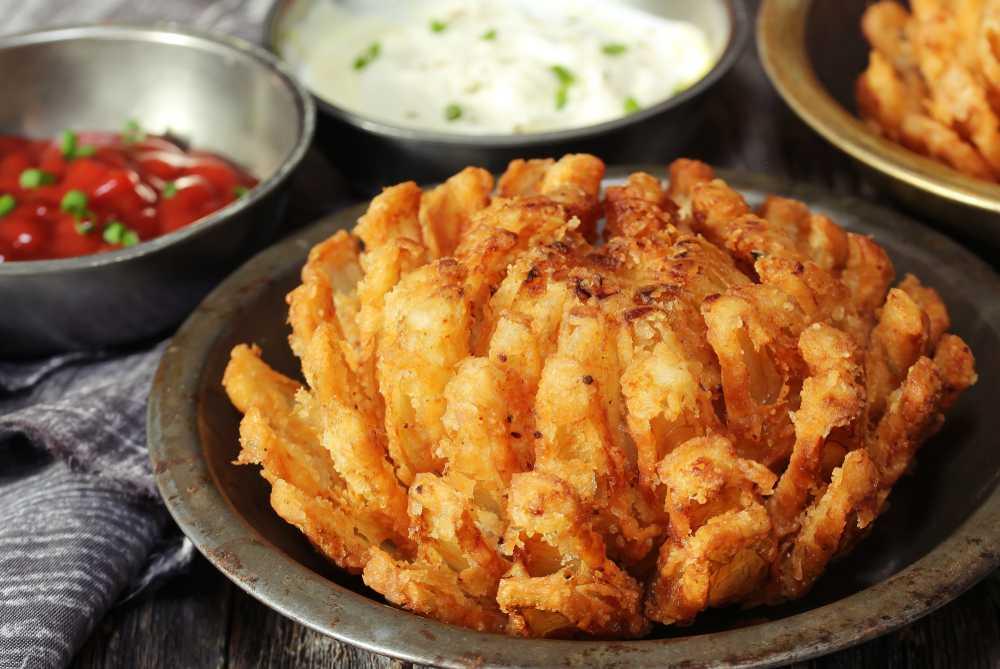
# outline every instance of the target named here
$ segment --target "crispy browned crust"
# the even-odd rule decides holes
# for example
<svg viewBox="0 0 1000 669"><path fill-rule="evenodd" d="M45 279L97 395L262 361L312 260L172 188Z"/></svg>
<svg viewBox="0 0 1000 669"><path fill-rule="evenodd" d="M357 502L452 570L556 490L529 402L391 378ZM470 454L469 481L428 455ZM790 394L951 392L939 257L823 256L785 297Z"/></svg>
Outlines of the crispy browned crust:
<svg viewBox="0 0 1000 669"><path fill-rule="evenodd" d="M1000 42L1000 2L993 0L949 3L918 1L912 3L912 14L895 0L882 0L869 6L863 15L861 29L872 48L868 67L857 80L855 90L860 115L878 132L916 152L929 156L971 176L994 182L1000 173Z"/></svg>
<svg viewBox="0 0 1000 669"><path fill-rule="evenodd" d="M706 164L682 159L669 166L670 185L640 172L600 196L602 161L579 153L554 160L513 161L496 186L485 171L470 167L426 194L411 182L392 187L375 197L353 233L339 232L310 251L300 285L289 294L290 346L300 362L304 385L273 371L253 346L235 346L222 384L241 413L239 463L260 465L276 513L302 531L320 552L397 606L453 624L521 636L637 638L654 624L688 623L707 607L778 602L806 594L832 558L860 542L921 444L941 426L944 413L976 379L974 358L962 339L947 332L951 321L938 293L909 274L893 289L893 264L875 240L848 232L798 201L771 195L756 212ZM594 244L600 212L607 218L603 244Z"/></svg>

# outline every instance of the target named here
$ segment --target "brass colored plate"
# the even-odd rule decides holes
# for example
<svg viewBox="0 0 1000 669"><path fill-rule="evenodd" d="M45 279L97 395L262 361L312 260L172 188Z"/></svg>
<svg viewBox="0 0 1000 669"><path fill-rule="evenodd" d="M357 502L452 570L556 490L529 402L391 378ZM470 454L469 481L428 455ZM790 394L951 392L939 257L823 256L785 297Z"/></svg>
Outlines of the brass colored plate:
<svg viewBox="0 0 1000 669"><path fill-rule="evenodd" d="M961 234L1000 247L1000 185L969 177L941 163L911 151L877 134L854 114L853 83L867 64L868 47L861 33L860 18L868 2L861 0L816 1L810 0L764 0L757 19L757 41L760 58L768 77L793 111L824 138L871 170L888 190L915 213Z"/></svg>

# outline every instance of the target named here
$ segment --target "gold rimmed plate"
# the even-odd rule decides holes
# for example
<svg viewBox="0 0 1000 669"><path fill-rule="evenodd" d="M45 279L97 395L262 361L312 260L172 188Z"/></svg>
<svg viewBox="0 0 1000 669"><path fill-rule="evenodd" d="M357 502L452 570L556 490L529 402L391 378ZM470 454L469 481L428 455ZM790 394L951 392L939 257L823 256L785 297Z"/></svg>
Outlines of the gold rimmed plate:
<svg viewBox="0 0 1000 669"><path fill-rule="evenodd" d="M970 177L880 136L857 116L854 101L854 83L867 65L869 48L861 33L860 22L863 11L870 3L863 0L822 1L816 0L764 0L757 19L757 43L761 61L768 76L780 95L799 117L827 140L865 166L890 193L918 216L967 238L985 242L1000 249L1000 185Z"/></svg>

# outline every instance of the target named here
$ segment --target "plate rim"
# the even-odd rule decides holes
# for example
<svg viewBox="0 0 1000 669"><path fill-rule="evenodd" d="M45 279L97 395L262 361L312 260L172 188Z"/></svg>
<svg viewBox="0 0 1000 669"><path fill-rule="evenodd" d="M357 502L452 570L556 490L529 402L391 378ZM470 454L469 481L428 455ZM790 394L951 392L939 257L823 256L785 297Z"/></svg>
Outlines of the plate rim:
<svg viewBox="0 0 1000 669"><path fill-rule="evenodd" d="M1000 184L969 176L935 159L917 153L878 134L831 96L825 85L819 81L806 49L806 23L814 0L763 0L757 14L755 32L758 55L767 78L784 101L804 123L838 149L882 176L943 202L963 206L986 215L1000 213Z"/></svg>
<svg viewBox="0 0 1000 669"><path fill-rule="evenodd" d="M653 666L683 662L685 666L764 667L804 660L856 645L906 625L948 603L1000 565L1000 487L997 483L956 530L921 558L885 580L840 600L777 620L721 632L658 640L606 641L517 639L459 628L395 608L344 587L310 570L271 544L239 514L223 494L203 455L198 433L196 392L206 356L241 306L261 294L278 268L287 270L289 252L304 255L313 244L344 224L350 225L367 203L343 207L251 258L210 293L184 323L165 350L154 379L147 412L148 444L155 480L169 512L198 550L236 585L266 605L312 629L352 645L401 660L444 667ZM757 190L802 199L815 206L844 211L894 230L962 263L962 271L990 294L1000 294L1000 279L985 261L947 237L903 215L854 197L834 195L817 187L750 172L719 169L717 174L739 190ZM609 167L606 179L620 178L637 169L661 173L663 166L634 165ZM1000 304L983 315L985 321L1000 333Z"/></svg>

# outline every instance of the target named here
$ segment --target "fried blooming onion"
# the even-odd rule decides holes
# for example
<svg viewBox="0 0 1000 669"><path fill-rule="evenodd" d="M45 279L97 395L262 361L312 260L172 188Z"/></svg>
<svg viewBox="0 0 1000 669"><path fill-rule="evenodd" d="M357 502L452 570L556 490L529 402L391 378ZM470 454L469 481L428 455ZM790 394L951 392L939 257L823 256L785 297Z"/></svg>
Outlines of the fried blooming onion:
<svg viewBox="0 0 1000 669"><path fill-rule="evenodd" d="M940 0L911 0L912 13L894 0L882 0L867 7L862 19L862 31L872 48L868 68L857 81L856 95L861 115L883 135L917 152L931 157L971 176L991 181L1000 181L1000 0L978 0L955 2Z"/></svg>
<svg viewBox="0 0 1000 669"><path fill-rule="evenodd" d="M599 195L605 165L590 155L568 155L559 160L514 160L497 185L486 170L468 168L426 193L411 182L387 188L374 199L352 233L341 231L311 249L299 286L289 294L290 346L301 362L305 386L270 369L255 346L236 346L223 385L242 417L240 464L260 464L277 514L301 530L324 555L400 607L449 623L519 636L641 637L653 623L688 623L707 607L778 602L805 594L831 559L854 545L870 526L921 444L942 425L942 414L975 379L973 356L961 339L947 333L949 316L937 293L910 275L892 289L893 268L884 251L868 237L849 233L797 201L771 196L756 212L705 164L683 159L670 166L669 188L643 172ZM600 218L606 221L604 244L593 244Z"/></svg>

